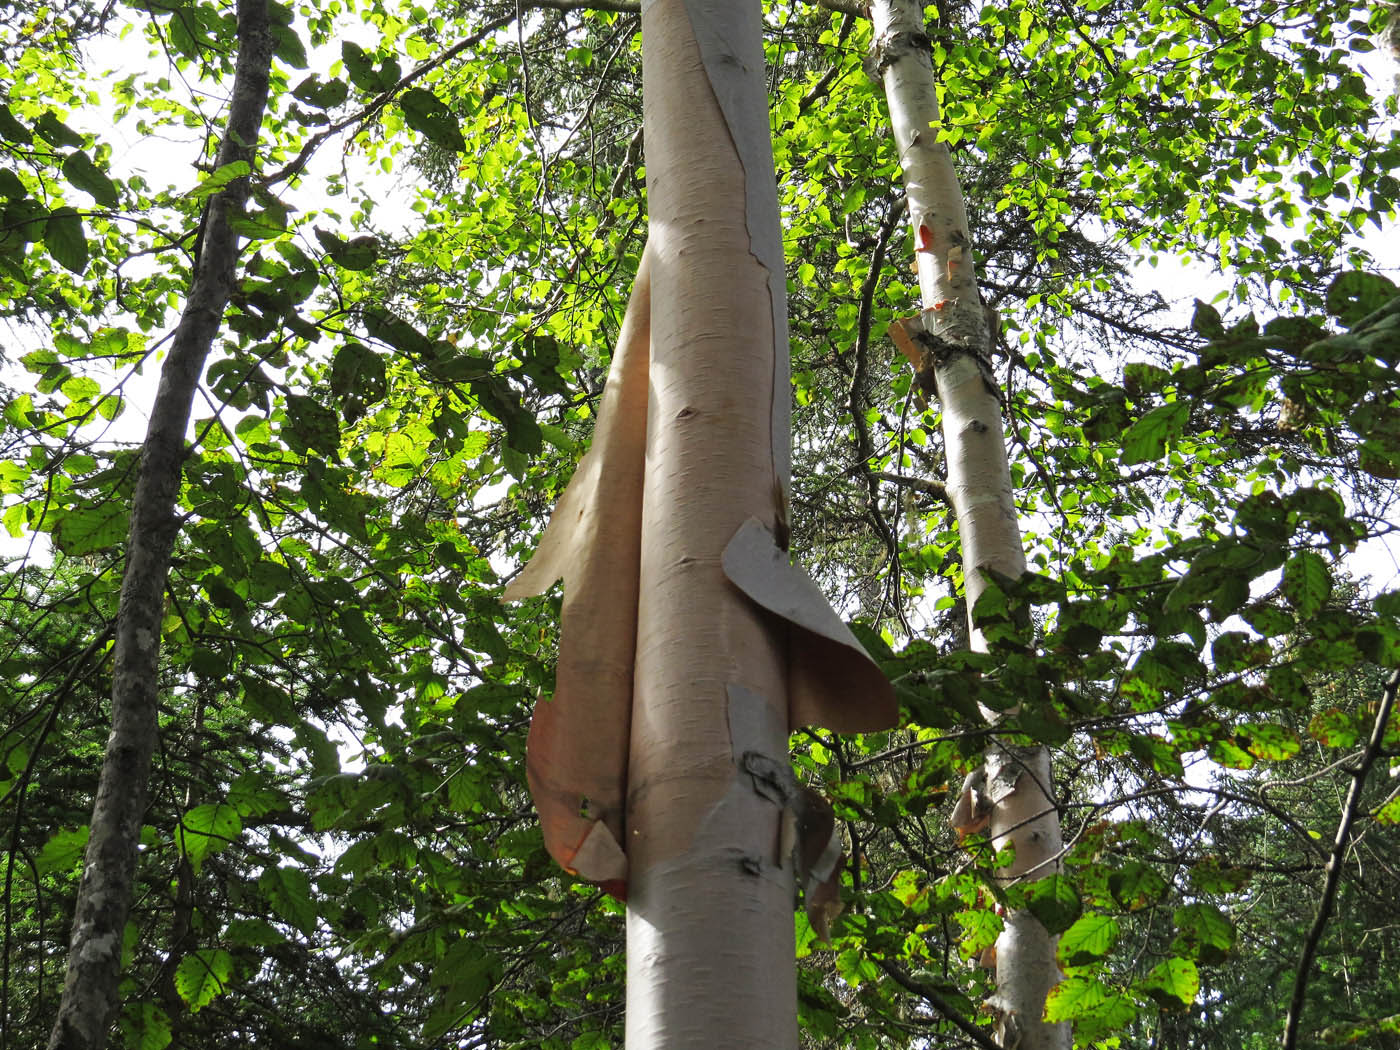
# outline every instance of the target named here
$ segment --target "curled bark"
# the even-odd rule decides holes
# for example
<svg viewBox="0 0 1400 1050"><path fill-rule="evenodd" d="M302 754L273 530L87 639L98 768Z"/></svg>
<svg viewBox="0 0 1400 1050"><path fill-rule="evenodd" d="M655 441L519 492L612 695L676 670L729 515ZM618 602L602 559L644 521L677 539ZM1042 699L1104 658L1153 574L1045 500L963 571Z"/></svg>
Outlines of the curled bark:
<svg viewBox="0 0 1400 1050"><path fill-rule="evenodd" d="M942 490L959 522L969 615L989 581L984 569L1016 579L1026 570L1007 457L1001 399L988 356L993 333L977 286L973 243L962 192L946 144L939 139L940 115L921 6L910 0L875 0L871 7L874 43L867 70L884 84L914 232L923 312L893 328L896 341L915 367L921 389L939 398L948 474ZM1043 878L1058 871L1061 846L1060 820L1050 790L1050 754L1044 747L1024 749L992 744L978 782L967 784L953 822L961 835L985 828L995 849L1015 846L1015 862L996 874L1006 883ZM1072 1036L1068 1024L1047 1024L1043 1019L1046 996L1061 978L1054 952L1056 940L1029 911L1010 913L995 949L996 991L986 1005L996 1018L999 1042L1025 1050L1068 1050ZM980 631L970 622L972 647L986 647Z"/></svg>

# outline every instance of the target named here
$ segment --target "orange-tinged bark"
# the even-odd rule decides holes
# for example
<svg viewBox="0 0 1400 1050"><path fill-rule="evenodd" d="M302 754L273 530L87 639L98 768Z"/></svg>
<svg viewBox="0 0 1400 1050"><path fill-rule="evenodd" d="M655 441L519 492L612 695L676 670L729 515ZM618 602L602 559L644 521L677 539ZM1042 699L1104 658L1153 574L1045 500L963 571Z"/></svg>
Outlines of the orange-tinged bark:
<svg viewBox="0 0 1400 1050"><path fill-rule="evenodd" d="M975 274L974 248L962 194L946 144L938 140L940 116L921 7L910 0L873 0L875 68L883 79L910 208L923 309L920 317L904 323L895 338L918 371L922 386L935 392L941 405L946 467L945 488L959 523L969 615L987 584L986 569L1016 579L1026 570L1013 496L999 399L988 357L990 341ZM997 850L1014 845L1015 861L997 875L1006 882L1038 879L1058 872L1062 843L1058 814L1050 787L1050 756L1046 748L1011 748L997 745L988 750L976 800L964 794L952 818L960 833L984 827ZM1053 938L1031 913L1021 911L1009 914L995 950L997 991L987 1004L996 1015L999 1041L1022 1050L1069 1050L1070 1026L1043 1022L1045 998L1060 978ZM986 645L973 624L970 638L975 649Z"/></svg>
<svg viewBox="0 0 1400 1050"><path fill-rule="evenodd" d="M764 89L760 10L755 0L652 0L643 12L650 297L633 297L594 445L562 499L537 555L506 596L535 593L565 576L561 653L555 696L537 707L527 765L550 851L566 866L619 891L624 870L628 905L628 1042L646 1048L710 1047L719 1031L732 1047L796 1047L792 832L804 800L786 759L789 728L812 721L844 732L888 728L897 714L891 686L781 545L786 530L789 384L784 273ZM840 874L826 854L840 854L829 833L809 874L823 919L837 912L829 890ZM619 822L614 801L625 788L626 812ZM630 739L625 766L618 759L622 739Z"/></svg>

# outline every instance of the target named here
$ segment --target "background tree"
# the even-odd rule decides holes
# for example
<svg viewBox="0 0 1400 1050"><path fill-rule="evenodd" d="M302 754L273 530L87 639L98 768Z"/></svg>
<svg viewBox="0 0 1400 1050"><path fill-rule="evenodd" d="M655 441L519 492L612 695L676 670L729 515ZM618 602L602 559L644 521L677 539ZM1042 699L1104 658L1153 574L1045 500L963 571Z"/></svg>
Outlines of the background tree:
<svg viewBox="0 0 1400 1050"><path fill-rule="evenodd" d="M177 525L173 512L181 480L191 408L209 348L220 329L235 277L239 238L237 227L245 203L266 99L273 41L265 0L243 0L237 11L237 57L227 126L215 158L215 177L224 183L211 194L194 247L194 273L185 307L173 334L135 476L113 647L111 730L94 801L83 870L73 917L65 987L49 1042L50 1050L76 1050L104 1045L118 1005L116 994L153 752L157 742L160 643L167 576ZM106 176L83 170L99 196L112 196ZM210 965L210 974L220 981L219 967Z"/></svg>

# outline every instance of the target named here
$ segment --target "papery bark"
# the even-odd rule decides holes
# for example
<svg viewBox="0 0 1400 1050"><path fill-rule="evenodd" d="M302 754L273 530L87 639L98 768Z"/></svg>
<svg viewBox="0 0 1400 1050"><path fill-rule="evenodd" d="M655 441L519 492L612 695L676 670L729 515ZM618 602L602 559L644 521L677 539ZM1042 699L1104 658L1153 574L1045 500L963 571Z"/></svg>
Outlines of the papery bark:
<svg viewBox="0 0 1400 1050"><path fill-rule="evenodd" d="M651 241L655 247L651 386L627 838L629 860L627 1045L652 1050L712 1047L719 1035L732 1048L797 1047L793 868L779 857L781 808L754 790L736 763L746 751L785 759L787 748L786 640L776 624L725 579L721 557L730 540L749 517L771 526L784 515L785 474L787 389L775 390L778 326L770 276L783 280L765 99L758 4L746 1L703 4L653 0L643 10L644 123ZM751 107L763 122L760 144L726 121L717 87L727 88L740 113ZM704 34L721 69L710 71L698 38ZM751 188L744 166L767 161Z"/></svg>
<svg viewBox="0 0 1400 1050"><path fill-rule="evenodd" d="M616 891L617 855L606 849L606 874L585 870L591 847L615 840L626 870L629 1045L646 1049L797 1046L791 831L801 796L786 759L789 729L807 723L849 732L890 728L897 713L892 687L786 551L790 397L784 270L765 90L760 7L756 0L653 0L643 11L644 122L648 181L650 294L645 384L616 362L609 383L631 392L605 398L594 448L561 501L536 557L507 597L536 593L563 574L566 589L556 693L537 707L528 766L550 849L563 863ZM639 436L644 442L644 478L635 505L596 497L615 470L635 477ZM619 828L606 801L625 783L627 810ZM631 719L626 769L618 766L616 742ZM645 426L638 432L635 392L645 386ZM627 648L636 653L630 677L619 672ZM562 839L551 810L573 822ZM836 913L835 901L821 900L822 916Z"/></svg>
<svg viewBox="0 0 1400 1050"><path fill-rule="evenodd" d="M921 317L895 334L922 381L940 400L947 470L945 488L959 524L969 616L986 584L985 568L1015 579L1026 569L1010 478L1000 400L989 361L990 335L975 276L973 243L961 190L946 143L939 141L940 114L921 6L909 0L874 0L872 61L885 87L913 227L922 303ZM1037 879L1057 873L1062 845L1058 814L1050 788L1050 757L1047 749L992 746L985 758L986 830L997 850L1014 844L1015 862L996 874L1006 882ZM995 948L996 992L987 1005L996 1016L999 1041L1022 1050L1069 1050L1072 1035L1068 1024L1046 1024L1043 1019L1046 996L1060 978L1053 938L1032 914L1011 912ZM975 649L986 643L973 624L970 638Z"/></svg>

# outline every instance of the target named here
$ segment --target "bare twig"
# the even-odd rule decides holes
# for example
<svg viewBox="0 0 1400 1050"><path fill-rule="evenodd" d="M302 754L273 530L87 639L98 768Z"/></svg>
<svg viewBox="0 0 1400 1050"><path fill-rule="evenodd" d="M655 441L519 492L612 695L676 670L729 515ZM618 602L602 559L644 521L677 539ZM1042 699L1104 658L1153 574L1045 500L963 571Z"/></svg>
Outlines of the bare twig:
<svg viewBox="0 0 1400 1050"><path fill-rule="evenodd" d="M1396 671L1384 687L1369 740L1356 766L1349 771L1352 779L1341 813L1326 871L1324 889L1313 924L1304 943L1286 1021L1282 1050L1295 1050L1299 1034L1301 1016L1312 965L1334 906L1343 866L1351 841L1351 828L1360 805L1361 794L1370 769L1381 753L1386 728L1400 685L1400 671Z"/></svg>

